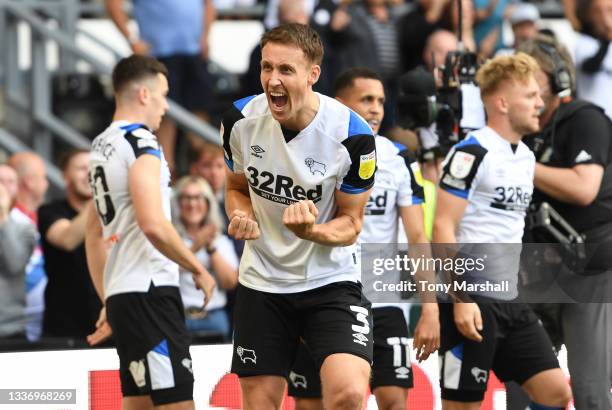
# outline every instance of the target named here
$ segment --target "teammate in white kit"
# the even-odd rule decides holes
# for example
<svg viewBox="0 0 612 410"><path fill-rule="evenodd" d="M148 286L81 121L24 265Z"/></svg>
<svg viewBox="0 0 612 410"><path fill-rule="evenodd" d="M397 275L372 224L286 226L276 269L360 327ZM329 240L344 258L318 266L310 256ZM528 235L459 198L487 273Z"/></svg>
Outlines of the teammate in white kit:
<svg viewBox="0 0 612 410"><path fill-rule="evenodd" d="M280 409L288 375L301 337L306 341L320 370L324 404L327 409L360 409L369 378L372 347L370 304L362 295L359 266L354 245L362 226L364 210L374 179L376 164L375 141L369 126L362 118L334 99L313 92L312 86L319 79L323 48L318 34L306 25L286 24L267 32L262 38L261 80L264 94L237 100L223 118L222 131L228 173L226 207L230 219L229 234L238 239L247 239L239 270L239 283L235 308L234 350L232 369L240 378L244 409Z"/></svg>
<svg viewBox="0 0 612 410"><path fill-rule="evenodd" d="M422 251L428 250L429 242L426 237L423 219L423 188L417 183L418 163L410 158L406 149L377 134L384 116L385 93L381 78L374 72L366 68L354 68L341 73L335 84L336 98L359 114L367 121L376 137L377 169L374 186L366 207L363 229L358 238L358 245L371 244L391 244L397 241L399 217L403 224L410 244ZM406 409L408 390L415 384L408 345L408 328L401 303L372 303L374 351L370 388L375 396L380 409ZM296 360L289 376L289 395L295 398L297 410L322 409L320 381L307 346L301 343ZM439 313L434 294L433 303L425 303L415 333L413 344L417 350L417 360L424 360L439 347ZM393 295L388 295L385 299L394 300ZM399 272L393 272L397 274L395 281L399 281ZM370 296L366 288L365 295ZM394 274L386 271L385 275Z"/></svg>
<svg viewBox="0 0 612 410"><path fill-rule="evenodd" d="M519 266L520 245L523 232L525 213L531 199L535 159L531 152L521 140L522 136L539 130L539 114L543 104L534 75L538 68L536 61L524 53L511 56L502 56L489 61L480 68L476 77L487 114L487 127L474 132L451 149L445 161L439 187L432 242L446 244L458 243L493 244L483 246L495 254L486 261L485 277L471 273L464 280L470 284L485 281L510 281L509 291L496 294L489 292L467 292L468 304L462 299L440 304L441 339L440 364L443 409L478 410L485 393L490 369L503 381L514 380L522 386L532 400L529 410L549 410L565 408L571 397L571 392L552 350L551 342L529 307L517 300L516 284Z"/></svg>
<svg viewBox="0 0 612 410"><path fill-rule="evenodd" d="M167 107L166 97L168 90L165 67L152 57L134 56L120 60L113 72L113 84L116 95L116 109L112 124L93 141L89 173L94 199L87 223L86 246L88 264L96 290L105 303L95 333L87 338L91 344L96 344L113 334L120 361L120 374L123 397L123 409L146 409L161 406L165 409L193 409L193 376L189 351L189 334L185 326L184 309L180 298L178 265L193 273L195 283L203 289L209 301L215 281L185 245L170 222L170 175L168 166L153 131L158 127Z"/></svg>

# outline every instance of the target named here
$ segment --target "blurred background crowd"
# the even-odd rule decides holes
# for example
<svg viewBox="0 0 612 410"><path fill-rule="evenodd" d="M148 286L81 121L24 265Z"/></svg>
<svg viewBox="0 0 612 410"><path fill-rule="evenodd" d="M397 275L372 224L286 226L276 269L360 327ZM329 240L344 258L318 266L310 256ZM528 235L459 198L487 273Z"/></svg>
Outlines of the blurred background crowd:
<svg viewBox="0 0 612 410"><path fill-rule="evenodd" d="M37 346L83 346L85 336L94 330L100 306L89 277L83 245L87 205L91 198L88 176L88 143L110 123L113 107L108 75L116 58L131 52L156 56L169 68L170 97L174 103L157 133L174 175L174 222L185 241L218 280L218 289L206 310L202 311L202 296L187 273L181 276L181 290L189 329L203 341L226 341L230 338L232 301L243 244L226 236L227 218L224 211L225 167L222 148L217 144L220 118L231 102L243 96L260 93L258 38L262 32L286 21L313 25L326 45L321 78L314 89L331 96L336 75L351 67L369 67L383 77L387 101L381 134L402 142L417 153L425 153L431 144L426 131L403 126L395 107L402 94L402 75L413 69L434 72L444 66L448 54L459 50L473 52L479 62L496 54L510 53L522 43L542 33L567 46L574 59L575 95L601 106L612 117L612 52L608 51L612 35L612 0L551 0L528 2L512 0L279 0L82 0L10 1L0 2L1 53L0 82L0 279L0 347L8 349ZM425 177L435 181L435 169L427 174L428 157L421 155Z"/></svg>

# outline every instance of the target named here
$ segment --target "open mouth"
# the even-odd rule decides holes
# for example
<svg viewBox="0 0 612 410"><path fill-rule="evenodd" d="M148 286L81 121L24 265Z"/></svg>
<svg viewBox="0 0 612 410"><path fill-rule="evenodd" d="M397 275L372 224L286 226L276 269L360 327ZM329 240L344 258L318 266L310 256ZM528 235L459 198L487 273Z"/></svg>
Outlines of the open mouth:
<svg viewBox="0 0 612 410"><path fill-rule="evenodd" d="M373 130L380 125L380 121L376 119L371 119L367 121L371 129Z"/></svg>
<svg viewBox="0 0 612 410"><path fill-rule="evenodd" d="M286 105L288 101L288 97L287 94L280 92L271 92L269 93L271 100L272 104L278 109L282 108Z"/></svg>

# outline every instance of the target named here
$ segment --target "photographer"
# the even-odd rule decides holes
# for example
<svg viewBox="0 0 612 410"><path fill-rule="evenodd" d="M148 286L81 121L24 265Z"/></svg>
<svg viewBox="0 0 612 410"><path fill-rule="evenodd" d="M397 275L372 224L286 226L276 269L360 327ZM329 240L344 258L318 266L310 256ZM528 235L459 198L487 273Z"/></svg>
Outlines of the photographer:
<svg viewBox="0 0 612 410"><path fill-rule="evenodd" d="M475 53L460 51L463 47L453 33L445 30L438 30L429 37L423 55L426 67L420 66L404 74L400 80L400 95L397 108L399 125L403 128L413 130L418 136L420 148L419 159L423 169L423 177L430 181L437 182L440 170L439 165L451 146L461 140L467 131L484 127L484 111L478 89L474 84L474 77L477 67Z"/></svg>
<svg viewBox="0 0 612 410"><path fill-rule="evenodd" d="M574 82L574 68L567 50L550 38L540 36L521 45L519 49L535 58L540 67L536 76L545 105L540 116L541 133L527 140L537 159L534 180L535 188L534 201L536 205L546 202L575 230L582 234L589 249L604 242L612 242L612 177L610 173L612 126L601 108L587 102L571 99ZM568 364L571 377L576 409L612 410L612 338L612 303L574 303L556 305L557 329L568 351ZM558 276L559 284L576 300L583 302L601 301L610 298L612 263L607 251L603 250L582 267Z"/></svg>

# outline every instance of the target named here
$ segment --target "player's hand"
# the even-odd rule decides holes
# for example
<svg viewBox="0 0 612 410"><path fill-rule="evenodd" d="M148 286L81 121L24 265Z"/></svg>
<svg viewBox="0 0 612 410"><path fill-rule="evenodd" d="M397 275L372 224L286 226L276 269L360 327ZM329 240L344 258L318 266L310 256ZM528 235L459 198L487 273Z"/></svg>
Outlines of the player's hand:
<svg viewBox="0 0 612 410"><path fill-rule="evenodd" d="M294 233L298 237L304 239L308 239L318 216L318 210L311 200L306 200L294 203L286 208L283 214L283 224Z"/></svg>
<svg viewBox="0 0 612 410"><path fill-rule="evenodd" d="M202 309L204 310L211 299L214 290L216 286L215 280L209 272L205 268L201 272L193 273L193 279L196 285L196 289L201 289L205 294L204 304Z"/></svg>
<svg viewBox="0 0 612 410"><path fill-rule="evenodd" d="M230 216L230 223L228 227L228 234L238 240L246 240L259 239L260 233L257 222L244 211L234 210Z"/></svg>
<svg viewBox="0 0 612 410"><path fill-rule="evenodd" d="M454 321L460 333L467 338L478 342L482 342L482 335L478 332L482 331L483 327L481 312L477 304L475 303L454 303Z"/></svg>
<svg viewBox="0 0 612 410"><path fill-rule="evenodd" d="M434 353L440 347L440 334L439 311L438 307L436 303L424 303L422 306L422 312L416 327L413 342L413 346L416 351L416 357L419 362L426 360L430 354Z"/></svg>
<svg viewBox="0 0 612 410"><path fill-rule="evenodd" d="M109 339L112 334L112 330L107 320L106 315L106 308L102 306L99 316L98 320L96 323L96 328L95 332L87 336L87 341L91 347L92 346L99 344Z"/></svg>
<svg viewBox="0 0 612 410"><path fill-rule="evenodd" d="M136 40L130 43L131 47L131 48L134 54L141 55L148 55L150 51L150 45L146 42L142 40Z"/></svg>

